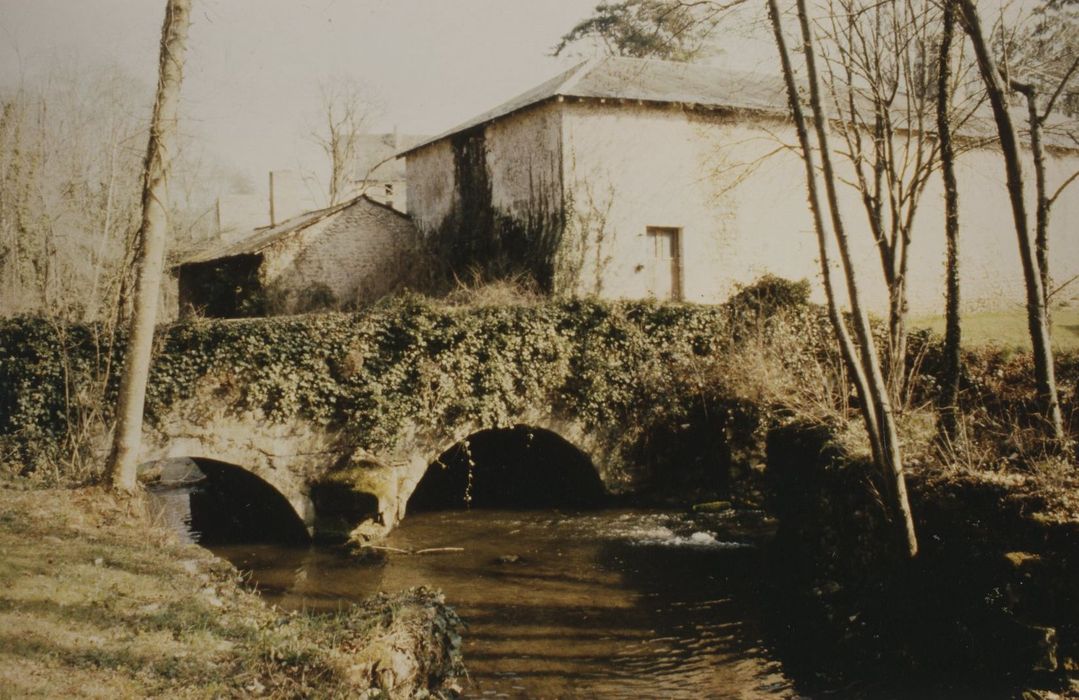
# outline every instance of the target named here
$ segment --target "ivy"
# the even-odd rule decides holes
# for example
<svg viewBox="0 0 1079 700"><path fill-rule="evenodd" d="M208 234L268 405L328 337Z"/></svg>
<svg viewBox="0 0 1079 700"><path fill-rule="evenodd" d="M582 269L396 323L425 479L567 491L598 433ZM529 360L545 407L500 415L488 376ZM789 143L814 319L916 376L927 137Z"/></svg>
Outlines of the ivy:
<svg viewBox="0 0 1079 700"><path fill-rule="evenodd" d="M557 300L531 305L450 307L415 295L390 299L364 312L229 320L193 320L161 328L147 393L146 418L151 424L164 418L175 404L208 392L235 413L252 412L261 420L277 424L299 419L346 433L356 445L375 451L392 446L405 426L432 426L447 431L466 425L508 426L525 410L547 410L576 418L593 431L632 431L655 423L685 420L700 404L701 385L692 381L694 365L718 351L728 325L725 307L651 303ZM67 424L61 367L66 357L88 382L103 360L86 332L71 332L65 345L45 320L24 317L0 321L0 443L6 459L26 460L31 451L60 443Z"/></svg>

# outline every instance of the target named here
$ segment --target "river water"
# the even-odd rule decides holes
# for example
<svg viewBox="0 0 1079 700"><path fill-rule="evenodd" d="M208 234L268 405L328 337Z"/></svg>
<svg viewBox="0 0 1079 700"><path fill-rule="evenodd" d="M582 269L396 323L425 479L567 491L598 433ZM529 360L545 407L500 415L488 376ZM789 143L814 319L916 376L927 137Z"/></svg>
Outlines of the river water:
<svg viewBox="0 0 1079 700"><path fill-rule="evenodd" d="M422 554L383 553L359 559L338 547L259 544L210 545L210 549L249 573L265 599L289 610L332 610L380 591L391 592L418 585L440 588L468 626L463 650L470 678L465 687L465 697L556 698L789 698L797 695L779 660L765 642L755 590L760 574L756 542L765 534L734 512L708 514L647 510L606 510L589 512L462 510L409 514L384 545L406 551L437 548L445 551ZM185 514L186 490L157 492L174 527L197 541Z"/></svg>

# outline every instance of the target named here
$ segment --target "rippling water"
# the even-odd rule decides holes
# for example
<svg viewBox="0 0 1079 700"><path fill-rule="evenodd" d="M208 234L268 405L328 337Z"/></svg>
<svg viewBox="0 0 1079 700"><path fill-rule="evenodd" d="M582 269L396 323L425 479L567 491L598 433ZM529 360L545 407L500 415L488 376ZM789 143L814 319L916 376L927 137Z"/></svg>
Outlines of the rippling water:
<svg viewBox="0 0 1079 700"><path fill-rule="evenodd" d="M331 547L286 548L272 545L212 546L212 550L249 572L265 597L283 607L297 609L332 609L380 590L393 591L422 584L440 588L468 625L464 652L471 679L466 688L467 697L576 698L788 698L796 695L778 660L762 640L753 588L758 556L749 534L728 517L649 511L607 511L573 514L550 511L483 511L426 512L408 516L385 544L399 549L458 548L462 551L414 555L390 553L379 560L359 560ZM182 526L182 495L171 505L177 526Z"/></svg>

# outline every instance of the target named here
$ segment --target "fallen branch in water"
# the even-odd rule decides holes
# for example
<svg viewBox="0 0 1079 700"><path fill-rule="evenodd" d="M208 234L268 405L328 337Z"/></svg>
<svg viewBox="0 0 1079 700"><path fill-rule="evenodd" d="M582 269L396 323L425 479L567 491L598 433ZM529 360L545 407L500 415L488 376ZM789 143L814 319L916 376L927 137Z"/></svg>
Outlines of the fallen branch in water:
<svg viewBox="0 0 1079 700"><path fill-rule="evenodd" d="M463 552L465 548L457 547L443 547L427 548L416 550L411 550L388 546L367 544L363 544L360 548L364 548L403 554L414 555Z"/></svg>

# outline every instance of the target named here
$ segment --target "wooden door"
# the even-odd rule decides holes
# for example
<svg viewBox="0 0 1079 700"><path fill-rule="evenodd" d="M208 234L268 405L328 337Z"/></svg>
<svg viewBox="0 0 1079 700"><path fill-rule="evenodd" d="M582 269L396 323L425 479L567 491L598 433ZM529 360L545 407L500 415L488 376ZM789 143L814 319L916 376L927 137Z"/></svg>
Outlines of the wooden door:
<svg viewBox="0 0 1079 700"><path fill-rule="evenodd" d="M651 294L658 299L667 300L682 300L681 238L679 228L649 227L647 231L651 256L650 265L652 271Z"/></svg>

